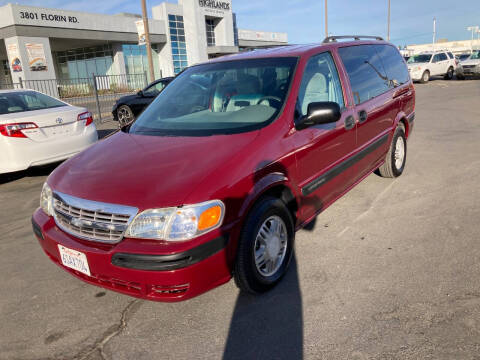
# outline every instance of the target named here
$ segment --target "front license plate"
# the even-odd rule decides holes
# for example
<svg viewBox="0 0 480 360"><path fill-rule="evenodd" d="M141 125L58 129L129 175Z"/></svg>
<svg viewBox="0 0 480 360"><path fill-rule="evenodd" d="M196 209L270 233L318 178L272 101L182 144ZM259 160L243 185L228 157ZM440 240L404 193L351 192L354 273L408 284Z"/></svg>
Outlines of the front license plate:
<svg viewBox="0 0 480 360"><path fill-rule="evenodd" d="M78 271L89 276L91 276L87 259L85 254L81 252L67 248L61 245L58 245L60 255L61 259L63 265L67 267Z"/></svg>

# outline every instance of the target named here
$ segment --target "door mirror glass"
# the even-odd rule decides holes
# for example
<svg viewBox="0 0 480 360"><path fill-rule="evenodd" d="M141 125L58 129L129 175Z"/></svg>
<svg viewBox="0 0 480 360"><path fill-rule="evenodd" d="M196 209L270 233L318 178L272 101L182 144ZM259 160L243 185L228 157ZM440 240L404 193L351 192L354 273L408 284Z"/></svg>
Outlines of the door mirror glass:
<svg viewBox="0 0 480 360"><path fill-rule="evenodd" d="M335 102L311 102L308 106L307 114L303 116L298 120L295 127L299 130L315 125L333 123L339 120L341 116L341 110L339 105Z"/></svg>

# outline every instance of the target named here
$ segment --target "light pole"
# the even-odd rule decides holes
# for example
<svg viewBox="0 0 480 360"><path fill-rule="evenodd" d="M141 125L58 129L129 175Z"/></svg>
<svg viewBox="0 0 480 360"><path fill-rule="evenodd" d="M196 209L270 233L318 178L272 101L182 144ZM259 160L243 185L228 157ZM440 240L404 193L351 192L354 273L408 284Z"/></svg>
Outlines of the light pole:
<svg viewBox="0 0 480 360"><path fill-rule="evenodd" d="M142 15L144 27L145 35L145 41L147 53L149 71L150 81L152 81L155 79L154 75L153 62L151 46L149 34L149 30L146 5L146 0L141 0L142 10Z"/></svg>
<svg viewBox="0 0 480 360"><path fill-rule="evenodd" d="M432 46L434 52L435 50L436 33L436 19L434 16L433 21L433 39Z"/></svg>
<svg viewBox="0 0 480 360"><path fill-rule="evenodd" d="M467 26L467 31L471 31L471 52L473 52L473 45L474 37L474 33L478 33L479 31L479 26L469 26L468 28Z"/></svg>
<svg viewBox="0 0 480 360"><path fill-rule="evenodd" d="M390 18L391 4L391 0L388 0L388 18L387 22L388 26L387 27L387 41L391 40L390 39Z"/></svg>
<svg viewBox="0 0 480 360"><path fill-rule="evenodd" d="M326 37L330 36L328 34L328 6L327 4L328 0L325 0L325 35Z"/></svg>

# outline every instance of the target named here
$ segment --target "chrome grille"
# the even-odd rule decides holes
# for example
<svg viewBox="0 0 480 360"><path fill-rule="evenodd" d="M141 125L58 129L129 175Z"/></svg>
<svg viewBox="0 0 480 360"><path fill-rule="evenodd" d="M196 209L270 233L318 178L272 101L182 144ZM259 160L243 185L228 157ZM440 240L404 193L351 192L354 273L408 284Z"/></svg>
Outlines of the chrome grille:
<svg viewBox="0 0 480 360"><path fill-rule="evenodd" d="M124 234L133 217L138 213L138 209L133 207L104 203L82 199L61 193L55 192L53 195L53 205L55 222L61 229L68 233L81 238L89 240L107 243L116 243L122 240Z"/></svg>
<svg viewBox="0 0 480 360"><path fill-rule="evenodd" d="M476 65L463 65L463 68L466 69L472 69L476 67Z"/></svg>

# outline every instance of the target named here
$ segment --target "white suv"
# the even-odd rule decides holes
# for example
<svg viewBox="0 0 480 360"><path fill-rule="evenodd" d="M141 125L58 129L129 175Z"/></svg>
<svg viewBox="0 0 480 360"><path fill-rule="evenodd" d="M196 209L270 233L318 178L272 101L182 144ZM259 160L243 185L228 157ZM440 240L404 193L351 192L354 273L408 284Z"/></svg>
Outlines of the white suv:
<svg viewBox="0 0 480 360"><path fill-rule="evenodd" d="M465 80L465 76L479 76L480 74L480 50L473 50L472 54L465 60L460 63L463 70L463 72L461 76L460 77L457 73L457 78L461 80Z"/></svg>
<svg viewBox="0 0 480 360"><path fill-rule="evenodd" d="M419 81L422 83L427 83L432 76L444 76L445 79L450 80L453 78L454 72L457 65L455 57L451 53L444 51L440 51L436 52L427 52L411 56L408 60L407 63L410 74L413 81Z"/></svg>

